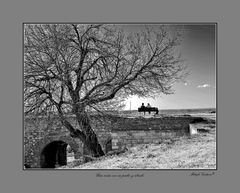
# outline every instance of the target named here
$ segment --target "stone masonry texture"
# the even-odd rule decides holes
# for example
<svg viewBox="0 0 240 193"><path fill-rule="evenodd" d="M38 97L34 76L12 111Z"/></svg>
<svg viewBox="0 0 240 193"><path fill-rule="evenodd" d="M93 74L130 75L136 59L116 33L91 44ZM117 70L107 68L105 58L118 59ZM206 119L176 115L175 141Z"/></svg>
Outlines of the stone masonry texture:
<svg viewBox="0 0 240 193"><path fill-rule="evenodd" d="M129 147L144 143L160 143L162 139L172 138L177 135L184 135L189 133L189 124L196 122L197 117L186 117L182 116L176 117L146 118L126 118L114 116L105 118L98 116L92 116L91 119L92 127L98 136L99 142L105 153L110 150L121 149L125 147ZM41 153L46 145L54 141L62 141L66 143L70 146L74 153L75 158L79 158L83 153L83 145L79 139L72 138L69 134L69 132L61 123L57 117L25 117L24 122L24 163L35 168L40 168L40 161ZM71 115L67 118L75 128L79 128L76 121Z"/></svg>

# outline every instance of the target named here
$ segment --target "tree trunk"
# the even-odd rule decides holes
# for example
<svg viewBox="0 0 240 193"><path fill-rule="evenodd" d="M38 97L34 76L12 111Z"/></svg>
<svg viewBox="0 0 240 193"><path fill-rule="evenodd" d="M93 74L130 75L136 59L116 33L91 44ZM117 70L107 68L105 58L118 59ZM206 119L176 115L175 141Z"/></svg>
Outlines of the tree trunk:
<svg viewBox="0 0 240 193"><path fill-rule="evenodd" d="M97 136L91 126L90 121L86 113L84 112L82 113L78 113L77 116L77 120L79 124L80 128L82 128L82 130L84 134L84 138L83 140L81 135L81 138L85 147L87 151L87 154L92 156L95 157L99 157L105 155L100 144L99 144Z"/></svg>
<svg viewBox="0 0 240 193"><path fill-rule="evenodd" d="M91 134L87 136L86 141L84 145L84 154L90 155L94 157L99 157L104 155L104 153L100 144L99 143L95 133L94 132L92 133Z"/></svg>
<svg viewBox="0 0 240 193"><path fill-rule="evenodd" d="M82 142L87 150L88 154L89 154L94 157L99 157L105 155L100 144L99 144L97 136L91 126L90 121L86 112L85 112L82 108L80 112L78 107L75 111L74 112L74 113L76 116L76 118L81 130L77 129L76 129L67 121L63 115L62 110L61 112L60 106L58 109L62 124L70 131L70 135L75 138L79 138Z"/></svg>

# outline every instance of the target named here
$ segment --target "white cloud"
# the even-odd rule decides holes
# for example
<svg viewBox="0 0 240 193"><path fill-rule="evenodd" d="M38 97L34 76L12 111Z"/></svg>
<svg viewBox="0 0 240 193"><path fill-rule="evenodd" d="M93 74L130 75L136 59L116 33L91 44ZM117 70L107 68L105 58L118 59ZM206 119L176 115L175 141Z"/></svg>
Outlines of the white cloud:
<svg viewBox="0 0 240 193"><path fill-rule="evenodd" d="M202 84L204 85L199 85L196 87L200 88L204 88L211 87L211 85L209 84Z"/></svg>

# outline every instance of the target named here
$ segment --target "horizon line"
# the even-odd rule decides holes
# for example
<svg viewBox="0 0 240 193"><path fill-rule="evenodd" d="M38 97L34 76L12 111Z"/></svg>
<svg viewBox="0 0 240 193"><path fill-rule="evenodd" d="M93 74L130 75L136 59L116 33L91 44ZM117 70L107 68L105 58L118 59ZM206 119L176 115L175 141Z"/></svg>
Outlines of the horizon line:
<svg viewBox="0 0 240 193"><path fill-rule="evenodd" d="M202 108L170 108L168 109L164 108L166 109L162 109L158 107L156 108L159 108L161 110L183 110L196 109L216 109L216 107L208 107L204 108L206 107ZM131 111L129 110L125 109L127 110L125 111ZM131 109L134 110L138 110L136 109Z"/></svg>

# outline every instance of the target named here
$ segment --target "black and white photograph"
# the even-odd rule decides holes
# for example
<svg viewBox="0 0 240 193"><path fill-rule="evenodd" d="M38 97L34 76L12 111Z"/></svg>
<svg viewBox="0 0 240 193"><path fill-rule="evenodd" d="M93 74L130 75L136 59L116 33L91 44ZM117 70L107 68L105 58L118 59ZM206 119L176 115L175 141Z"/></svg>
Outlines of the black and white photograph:
<svg viewBox="0 0 240 193"><path fill-rule="evenodd" d="M22 170L154 170L217 170L217 165L217 76L217 23L212 22L150 23L97 23L30 23L26 22L22 24L23 112L23 159Z"/></svg>

